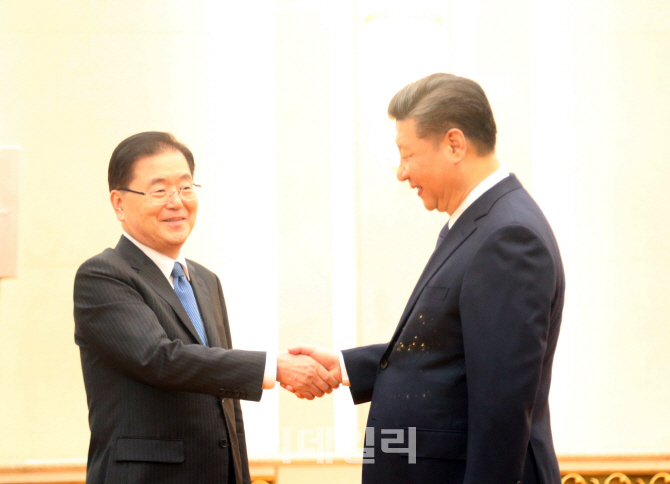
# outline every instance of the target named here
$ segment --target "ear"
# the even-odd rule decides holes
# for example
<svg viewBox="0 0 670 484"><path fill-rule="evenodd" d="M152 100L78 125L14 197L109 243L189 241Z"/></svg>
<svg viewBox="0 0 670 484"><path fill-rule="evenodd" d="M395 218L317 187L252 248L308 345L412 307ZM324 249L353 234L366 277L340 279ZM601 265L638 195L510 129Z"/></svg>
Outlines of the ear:
<svg viewBox="0 0 670 484"><path fill-rule="evenodd" d="M125 221L125 215L123 202L123 198L121 194L118 190L113 190L110 194L110 201L114 210L116 214L117 220L121 221Z"/></svg>
<svg viewBox="0 0 670 484"><path fill-rule="evenodd" d="M457 163L461 161L465 156L467 152L467 144L466 139L462 131L457 128L452 128L445 134L440 146L447 151L450 155L454 157L454 162Z"/></svg>

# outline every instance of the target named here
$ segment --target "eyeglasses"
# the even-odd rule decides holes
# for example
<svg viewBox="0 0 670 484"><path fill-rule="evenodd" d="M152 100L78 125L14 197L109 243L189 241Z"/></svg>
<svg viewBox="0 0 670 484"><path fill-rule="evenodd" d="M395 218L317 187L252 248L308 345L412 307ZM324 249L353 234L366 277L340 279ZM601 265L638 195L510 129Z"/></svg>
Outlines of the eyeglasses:
<svg viewBox="0 0 670 484"><path fill-rule="evenodd" d="M150 198L151 203L155 205L162 205L168 203L172 198L175 193L179 193L179 195L183 201L192 201L197 199L201 185L194 184L192 185L187 185L175 190L159 190L147 193L145 192L141 192L125 188L119 188L116 190L138 194L151 197Z"/></svg>

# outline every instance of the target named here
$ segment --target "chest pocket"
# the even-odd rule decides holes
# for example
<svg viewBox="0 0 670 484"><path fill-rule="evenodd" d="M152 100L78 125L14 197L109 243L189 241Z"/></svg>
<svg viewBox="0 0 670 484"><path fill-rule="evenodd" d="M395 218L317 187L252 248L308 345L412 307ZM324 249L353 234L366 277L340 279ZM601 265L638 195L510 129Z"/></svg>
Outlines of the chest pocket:
<svg viewBox="0 0 670 484"><path fill-rule="evenodd" d="M450 288L448 287L430 286L426 286L421 296L428 299L432 299L443 300L445 299L448 293Z"/></svg>

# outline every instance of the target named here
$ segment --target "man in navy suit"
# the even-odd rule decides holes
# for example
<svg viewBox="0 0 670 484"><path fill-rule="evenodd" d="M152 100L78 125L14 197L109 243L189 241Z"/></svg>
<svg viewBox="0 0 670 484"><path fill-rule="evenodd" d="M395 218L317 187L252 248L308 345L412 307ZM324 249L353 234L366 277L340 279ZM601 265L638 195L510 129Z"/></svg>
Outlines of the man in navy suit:
<svg viewBox="0 0 670 484"><path fill-rule="evenodd" d="M88 403L91 434L87 470L87 484L160 484L209 483L250 484L250 478L243 421L239 399L260 401L263 389L273 388L275 380L300 387L308 399L328 393L339 384L320 364L305 356L233 349L223 292L219 278L205 267L184 257L181 250L195 223L198 206L197 186L193 181L195 165L191 151L167 132L145 132L131 136L118 145L111 157L108 174L111 203L124 231L115 249L108 249L83 263L76 274L74 290L75 341L79 348Z"/></svg>
<svg viewBox="0 0 670 484"><path fill-rule="evenodd" d="M537 205L515 176L502 169L495 155L496 125L485 93L475 81L448 74L434 74L404 87L391 101L388 112L396 124L400 164L396 177L416 190L426 209L446 212L450 218L438 237L437 244L411 296L389 343L356 348L336 353L312 346L293 347L292 352L310 354L349 386L355 403L371 402L366 434L371 462L363 465L364 483L533 484L560 484L560 475L552 440L548 402L552 365L560 327L564 297L564 273L559 250L551 228Z"/></svg>

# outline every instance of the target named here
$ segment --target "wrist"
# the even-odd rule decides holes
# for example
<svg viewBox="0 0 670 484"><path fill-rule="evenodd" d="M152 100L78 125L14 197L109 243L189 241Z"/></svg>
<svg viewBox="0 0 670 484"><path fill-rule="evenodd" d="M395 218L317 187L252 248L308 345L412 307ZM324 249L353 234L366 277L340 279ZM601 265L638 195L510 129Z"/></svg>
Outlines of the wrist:
<svg viewBox="0 0 670 484"><path fill-rule="evenodd" d="M281 382L282 380L284 365L288 351L277 352L276 359L276 381Z"/></svg>

